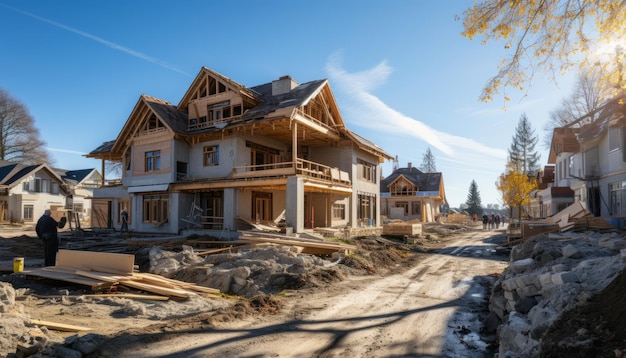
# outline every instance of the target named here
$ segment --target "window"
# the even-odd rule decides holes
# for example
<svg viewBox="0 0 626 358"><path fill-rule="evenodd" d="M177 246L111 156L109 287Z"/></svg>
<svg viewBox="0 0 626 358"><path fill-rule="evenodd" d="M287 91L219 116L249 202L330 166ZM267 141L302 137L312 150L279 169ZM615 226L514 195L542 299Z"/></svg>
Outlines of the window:
<svg viewBox="0 0 626 358"><path fill-rule="evenodd" d="M203 165L206 166L212 166L219 165L219 146L205 146L203 152Z"/></svg>
<svg viewBox="0 0 626 358"><path fill-rule="evenodd" d="M54 194L59 194L59 184L55 182L52 182L51 185L51 193Z"/></svg>
<svg viewBox="0 0 626 358"><path fill-rule="evenodd" d="M23 188L21 188L25 191L30 191L30 182L28 181L24 182L23 183Z"/></svg>
<svg viewBox="0 0 626 358"><path fill-rule="evenodd" d="M333 219L336 220L345 220L345 204L333 204L332 211Z"/></svg>
<svg viewBox="0 0 626 358"><path fill-rule="evenodd" d="M50 180L48 179L35 178L34 183L34 192L43 193L49 193L50 191Z"/></svg>
<svg viewBox="0 0 626 358"><path fill-rule="evenodd" d="M594 147L584 152L585 177L589 178L590 177L594 177L600 175L599 158L599 154L598 147Z"/></svg>
<svg viewBox="0 0 626 358"><path fill-rule="evenodd" d="M143 197L143 223L152 223L159 224L163 223L168 220L169 201L167 195L147 195Z"/></svg>
<svg viewBox="0 0 626 358"><path fill-rule="evenodd" d="M609 184L609 195L610 215L622 215L626 214L626 181L622 181Z"/></svg>
<svg viewBox="0 0 626 358"><path fill-rule="evenodd" d="M418 202L412 202L412 215L421 215L421 202L417 201Z"/></svg>
<svg viewBox="0 0 626 358"><path fill-rule="evenodd" d="M373 184L376 180L376 165L359 159L357 159L357 164L360 175L360 179L365 180L363 181L373 182Z"/></svg>
<svg viewBox="0 0 626 358"><path fill-rule="evenodd" d="M160 170L160 150L156 150L158 151L150 151L145 153L145 171L148 172L153 171Z"/></svg>
<svg viewBox="0 0 626 358"><path fill-rule="evenodd" d="M396 202L395 207L400 207L404 209L404 214L405 216L409 214L408 209L409 209L409 205L408 202Z"/></svg>
<svg viewBox="0 0 626 358"><path fill-rule="evenodd" d="M616 150L620 148L620 133L623 129L615 127L610 127L612 128L609 128L609 152Z"/></svg>
<svg viewBox="0 0 626 358"><path fill-rule="evenodd" d="M33 219L33 209L34 211L33 205L24 205L23 210L23 220L28 221L32 221Z"/></svg>

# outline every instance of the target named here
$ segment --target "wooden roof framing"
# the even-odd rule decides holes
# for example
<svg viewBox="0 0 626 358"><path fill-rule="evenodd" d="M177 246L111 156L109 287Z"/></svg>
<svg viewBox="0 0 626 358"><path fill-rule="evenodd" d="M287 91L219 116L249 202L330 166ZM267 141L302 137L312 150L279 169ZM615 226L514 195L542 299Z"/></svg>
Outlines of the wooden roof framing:
<svg viewBox="0 0 626 358"><path fill-rule="evenodd" d="M350 131L346 128L334 97L327 80L319 80L300 84L289 91L273 94L271 83L248 88L203 66L177 107L165 101L146 95L141 95L132 112L115 141L104 144L85 156L106 160L121 161L132 140L142 129L146 122L154 115L171 137L181 139L189 143L194 143L244 134L267 136L289 144L295 139L303 146L346 146L353 145L378 157L380 162L393 158L379 147ZM204 95L213 94L211 86L224 86L215 90L216 94L232 91L239 95L248 110L234 120L225 122L223 126L215 126L201 130L189 131L188 116L190 103Z"/></svg>

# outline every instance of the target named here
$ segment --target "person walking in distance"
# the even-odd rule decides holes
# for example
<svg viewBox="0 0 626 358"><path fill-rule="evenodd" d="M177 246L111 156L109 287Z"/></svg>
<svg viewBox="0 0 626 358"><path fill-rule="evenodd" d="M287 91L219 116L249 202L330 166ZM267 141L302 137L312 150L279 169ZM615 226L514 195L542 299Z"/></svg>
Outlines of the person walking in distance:
<svg viewBox="0 0 626 358"><path fill-rule="evenodd" d="M128 211L124 209L121 213L122 224L120 232L125 233L123 232L128 233Z"/></svg>
<svg viewBox="0 0 626 358"><path fill-rule="evenodd" d="M54 266L56 262L56 256L59 244L57 228L63 228L67 219L64 217L58 222L52 217L50 209L46 209L36 224L36 230L37 236L44 242L44 248L45 266Z"/></svg>

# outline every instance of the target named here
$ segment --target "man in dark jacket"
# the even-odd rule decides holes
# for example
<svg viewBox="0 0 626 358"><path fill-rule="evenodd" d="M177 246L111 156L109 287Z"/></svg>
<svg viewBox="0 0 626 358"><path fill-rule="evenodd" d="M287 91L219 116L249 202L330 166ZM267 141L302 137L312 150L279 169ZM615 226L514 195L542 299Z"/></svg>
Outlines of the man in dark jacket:
<svg viewBox="0 0 626 358"><path fill-rule="evenodd" d="M37 236L43 241L44 245L45 266L54 266L56 262L56 253L57 253L59 244L57 228L63 228L65 223L64 217L58 223L51 215L50 209L46 209L41 217L37 222L36 229Z"/></svg>

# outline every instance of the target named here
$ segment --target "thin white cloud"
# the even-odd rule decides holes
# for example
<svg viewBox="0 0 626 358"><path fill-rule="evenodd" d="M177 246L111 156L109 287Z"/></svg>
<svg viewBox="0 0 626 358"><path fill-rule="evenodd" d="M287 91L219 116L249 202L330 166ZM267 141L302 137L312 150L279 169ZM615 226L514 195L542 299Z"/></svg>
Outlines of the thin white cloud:
<svg viewBox="0 0 626 358"><path fill-rule="evenodd" d="M356 73L349 73L341 67L341 53L336 53L330 56L326 67L329 77L340 91L345 94L350 102L349 106L357 111L359 116L358 125L395 135L408 135L424 141L449 156L462 156L469 153L486 157L505 159L507 154L505 150L489 147L470 138L463 137L439 131L418 120L405 115L390 107L370 92L385 82L393 70L384 61L369 70Z"/></svg>
<svg viewBox="0 0 626 358"><path fill-rule="evenodd" d="M56 148L53 148L47 147L46 150L54 152L66 153L71 154L81 155L85 155L88 154L83 152L72 150Z"/></svg>
<svg viewBox="0 0 626 358"><path fill-rule="evenodd" d="M156 58L152 57L110 41L104 39L86 32L79 30L57 22L47 19L25 11L0 3L1 6L30 17L49 24L62 29L79 35L86 38L93 40L110 48L117 50L135 57L158 65L162 67L190 77L191 75L183 71L175 66Z"/></svg>

